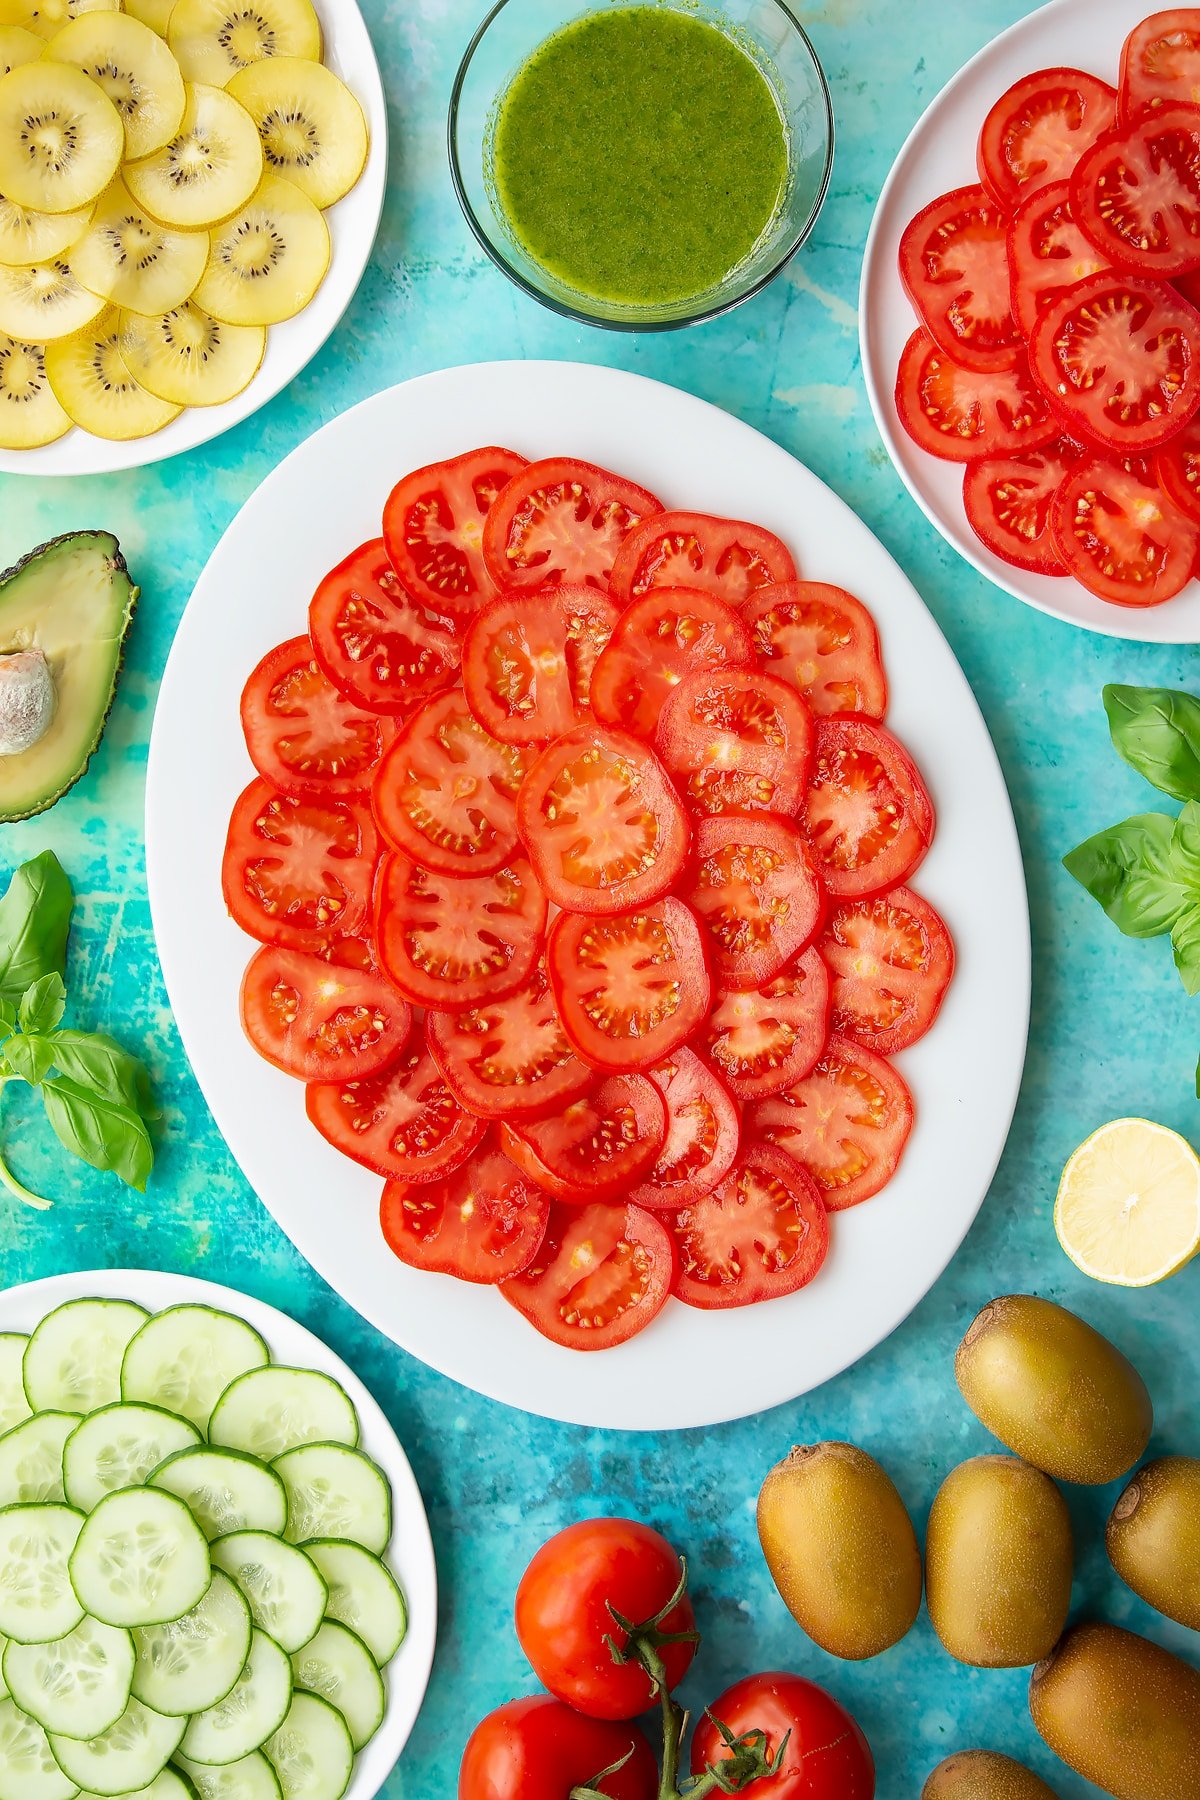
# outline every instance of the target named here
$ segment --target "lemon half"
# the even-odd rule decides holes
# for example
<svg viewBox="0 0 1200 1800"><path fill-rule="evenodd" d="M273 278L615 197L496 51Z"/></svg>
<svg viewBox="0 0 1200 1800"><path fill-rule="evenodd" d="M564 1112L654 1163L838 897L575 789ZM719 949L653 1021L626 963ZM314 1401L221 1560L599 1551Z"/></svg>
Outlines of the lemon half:
<svg viewBox="0 0 1200 1800"><path fill-rule="evenodd" d="M1073 1153L1064 1170L1055 1205L1054 1224L1062 1249L1083 1272L1102 1282L1130 1287L1150 1286L1179 1271L1200 1249L1200 1158L1182 1136L1154 1122L1138 1118L1115 1120L1096 1131Z"/></svg>

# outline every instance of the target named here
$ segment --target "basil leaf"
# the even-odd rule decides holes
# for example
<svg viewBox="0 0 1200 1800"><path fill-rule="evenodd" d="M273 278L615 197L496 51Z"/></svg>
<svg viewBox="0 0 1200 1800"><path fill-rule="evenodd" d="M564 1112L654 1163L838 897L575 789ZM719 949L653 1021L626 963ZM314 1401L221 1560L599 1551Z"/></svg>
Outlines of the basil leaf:
<svg viewBox="0 0 1200 1800"><path fill-rule="evenodd" d="M43 1034L53 1031L60 1022L65 1010L66 990L61 974L51 972L33 983L22 998L18 1012L18 1019L21 1030L26 1033Z"/></svg>
<svg viewBox="0 0 1200 1800"><path fill-rule="evenodd" d="M1146 938L1168 932L1189 907L1200 903L1200 884L1188 880L1188 857L1184 853L1180 870L1174 843L1175 820L1164 814L1138 815L1087 840L1063 858L1065 868L1096 899L1123 934Z"/></svg>
<svg viewBox="0 0 1200 1800"><path fill-rule="evenodd" d="M30 986L49 972L65 975L67 941L74 901L69 881L54 853L48 850L18 868L0 904L0 996L17 1004Z"/></svg>
<svg viewBox="0 0 1200 1800"><path fill-rule="evenodd" d="M153 1165L153 1147L146 1126L139 1113L116 1097L86 1087L61 1075L45 1079L40 1089L48 1120L64 1147L96 1169L115 1172L126 1184L143 1192Z"/></svg>
<svg viewBox="0 0 1200 1800"><path fill-rule="evenodd" d="M40 1037L15 1035L6 1042L4 1054L7 1063L17 1077L35 1087L41 1084L54 1066L55 1058L50 1041Z"/></svg>
<svg viewBox="0 0 1200 1800"><path fill-rule="evenodd" d="M65 1077L82 1085L91 1085L116 1096L144 1119L156 1118L160 1114L155 1104L150 1076L143 1063L106 1034L65 1030L55 1034L51 1041L55 1065Z"/></svg>
<svg viewBox="0 0 1200 1800"><path fill-rule="evenodd" d="M1181 690L1108 685L1102 691L1114 746L1123 759L1155 787L1179 800L1200 799L1200 700Z"/></svg>
<svg viewBox="0 0 1200 1800"><path fill-rule="evenodd" d="M17 1009L10 1000L0 997L0 1031L9 1032L15 1030L17 1022Z"/></svg>

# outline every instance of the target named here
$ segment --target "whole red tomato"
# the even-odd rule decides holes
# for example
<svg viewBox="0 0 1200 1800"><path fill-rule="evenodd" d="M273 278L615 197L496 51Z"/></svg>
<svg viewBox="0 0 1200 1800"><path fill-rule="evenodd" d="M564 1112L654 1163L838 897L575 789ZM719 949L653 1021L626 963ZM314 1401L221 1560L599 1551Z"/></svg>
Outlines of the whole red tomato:
<svg viewBox="0 0 1200 1800"><path fill-rule="evenodd" d="M585 1718L548 1695L539 1695L507 1703L480 1722L467 1744L459 1773L458 1800L568 1800L573 1786L594 1782L599 1773L633 1751L623 1768L600 1781L598 1790L616 1800L655 1800L659 1787L657 1766L647 1741L636 1725Z"/></svg>
<svg viewBox="0 0 1200 1800"><path fill-rule="evenodd" d="M876 1770L867 1740L849 1713L827 1692L810 1681L788 1673L770 1672L750 1676L735 1684L710 1706L711 1714L739 1736L758 1728L766 1732L772 1753L790 1731L783 1763L777 1776L753 1784L753 1794L786 1796L788 1800L874 1800ZM700 1773L710 1764L718 1765L727 1753L712 1721L705 1716L696 1728L692 1749L692 1773Z"/></svg>
<svg viewBox="0 0 1200 1800"><path fill-rule="evenodd" d="M610 1633L620 1645L626 1641L608 1612L608 1603L633 1624L644 1623L667 1605L680 1583L681 1559L660 1533L638 1522L609 1518L581 1522L560 1532L536 1553L517 1590L515 1615L518 1638L534 1671L548 1691L578 1710L596 1719L625 1720L645 1712L655 1701L647 1673L636 1663L616 1665L604 1640ZM661 1654L671 1689L682 1679L694 1656L695 1644L666 1645ZM663 1633L694 1630L694 1612L686 1595L659 1624Z"/></svg>

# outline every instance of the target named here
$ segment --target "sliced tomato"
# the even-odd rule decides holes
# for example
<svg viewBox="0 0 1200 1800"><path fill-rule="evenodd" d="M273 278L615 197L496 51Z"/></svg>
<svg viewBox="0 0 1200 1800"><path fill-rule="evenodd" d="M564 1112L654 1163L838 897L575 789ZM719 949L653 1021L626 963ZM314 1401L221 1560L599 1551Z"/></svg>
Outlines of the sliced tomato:
<svg viewBox="0 0 1200 1800"><path fill-rule="evenodd" d="M407 1040L412 1024L411 1008L386 981L372 971L329 962L317 956L275 945L259 949L247 968L240 993L243 1029L256 1051L277 1068L304 1081L327 1081L362 1078L391 1063Z"/></svg>
<svg viewBox="0 0 1200 1800"><path fill-rule="evenodd" d="M964 462L984 456L1008 454L1038 446L1058 435L1060 428L1030 376L1027 362L1023 358L1010 370L984 372L967 369L934 342L922 327L910 337L901 358L894 399L902 426L920 448L944 460Z"/></svg>
<svg viewBox="0 0 1200 1800"><path fill-rule="evenodd" d="M814 764L803 819L824 886L834 896L862 896L881 892L907 879L923 859L932 840L935 822L933 807L918 770L899 741L877 723L851 717L822 720L818 724Z"/></svg>
<svg viewBox="0 0 1200 1800"><path fill-rule="evenodd" d="M742 613L753 634L755 653L769 671L795 686L815 715L849 711L881 719L887 710L887 686L875 623L867 608L844 589L824 583L796 581L760 587L743 605Z"/></svg>
<svg viewBox="0 0 1200 1800"><path fill-rule="evenodd" d="M1023 338L1027 341L1042 311L1076 282L1111 266L1081 230L1072 213L1069 181L1063 180L1039 189L1023 201L1012 216L1008 230L1008 253L1013 311Z"/></svg>
<svg viewBox="0 0 1200 1800"><path fill-rule="evenodd" d="M1116 121L1117 93L1110 85L1079 69L1056 67L1027 74L1011 86L992 107L985 120L978 144L979 177L998 206L1010 211L1028 195L1050 183L1067 178L1081 156Z"/></svg>
<svg viewBox="0 0 1200 1800"><path fill-rule="evenodd" d="M546 1337L565 1348L588 1351L608 1349L631 1339L655 1320L669 1297L675 1272L673 1240L661 1220L639 1206L596 1203L584 1207L553 1205L542 1246L531 1265L521 1274L502 1284L500 1294Z"/></svg>
<svg viewBox="0 0 1200 1800"><path fill-rule="evenodd" d="M1143 276L1168 278L1200 267L1200 113L1190 105L1155 108L1101 136L1080 160L1071 177L1072 212L1084 232L1112 264Z"/></svg>
<svg viewBox="0 0 1200 1800"><path fill-rule="evenodd" d="M567 1036L584 1059L602 1070L648 1069L687 1042L705 1018L712 996L703 937L696 919L683 902L669 896L632 912L598 917L561 913L550 934L547 963L557 1010Z"/></svg>
<svg viewBox="0 0 1200 1800"><path fill-rule="evenodd" d="M369 789L374 768L397 730L395 722L363 709L336 688L317 662L310 639L303 635L278 646L262 659L247 681L241 700L241 721L250 758L259 774L283 792L341 797Z"/></svg>
<svg viewBox="0 0 1200 1800"><path fill-rule="evenodd" d="M645 1075L631 1072L599 1076L585 1091L556 1114L502 1126L505 1152L532 1178L560 1200L574 1204L623 1196L653 1167L666 1140L667 1109L661 1092Z"/></svg>
<svg viewBox="0 0 1200 1800"><path fill-rule="evenodd" d="M706 818L699 823L695 837L694 864L686 897L708 931L715 972L720 986L753 989L774 978L805 948L819 925L822 911L821 887L812 856L801 832L788 820L766 814Z"/></svg>
<svg viewBox="0 0 1200 1800"><path fill-rule="evenodd" d="M813 1281L828 1256L830 1231L826 1207L811 1174L784 1151L768 1143L752 1143L742 1151L729 1175L710 1193L676 1214L670 1222L680 1263L673 1293L685 1304L705 1310L720 1310L748 1305L794 1293Z"/></svg>
<svg viewBox="0 0 1200 1800"><path fill-rule="evenodd" d="M780 974L756 990L727 990L717 995L706 1027L705 1040L708 1055L737 1099L747 1101L778 1093L809 1072L824 1049L828 1037L831 1012L831 985L828 967L815 949L810 948Z"/></svg>
<svg viewBox="0 0 1200 1800"><path fill-rule="evenodd" d="M394 1059L377 1073L358 1079L310 1083L305 1101L309 1118L321 1135L343 1154L379 1174L408 1184L437 1180L466 1161L483 1138L487 1126L464 1109L447 1086L429 1050L423 1030L418 1030Z"/></svg>
<svg viewBox="0 0 1200 1800"><path fill-rule="evenodd" d="M398 852L385 858L379 872L375 898L375 936L382 967L399 991L416 1004L440 1010L463 1010L514 991L526 981L541 954L548 906L526 858L518 857L492 874L463 877L432 871Z"/></svg>
<svg viewBox="0 0 1200 1800"><path fill-rule="evenodd" d="M782 678L751 668L697 670L680 681L662 707L655 736L656 751L688 806L703 815L756 811L789 814L799 809L808 772L814 732L812 715L795 688Z"/></svg>
<svg viewBox="0 0 1200 1800"><path fill-rule="evenodd" d="M502 743L543 744L564 734L589 718L593 669L615 626L620 612L609 596L591 587L565 584L553 589L503 596L490 604L472 623L464 644L463 682L468 704L483 727Z"/></svg>
<svg viewBox="0 0 1200 1800"><path fill-rule="evenodd" d="M456 679L461 650L449 614L411 597L402 585L390 561L382 538L361 546L322 580L309 607L309 629L315 657L331 682L352 701L370 711L398 715L411 713L421 702Z"/></svg>
<svg viewBox="0 0 1200 1800"><path fill-rule="evenodd" d="M1010 565L1048 576L1065 576L1049 524L1056 492L1082 451L1071 440L1060 438L1043 448L1008 457L985 458L966 466L963 494L967 520L986 548Z"/></svg>
<svg viewBox="0 0 1200 1800"><path fill-rule="evenodd" d="M1200 521L1200 421L1193 421L1171 441L1154 453L1153 466L1155 476L1165 495L1191 519Z"/></svg>
<svg viewBox="0 0 1200 1800"><path fill-rule="evenodd" d="M625 732L585 725L557 740L532 765L520 793L517 816L519 833L545 891L555 904L567 910L597 915L631 910L657 898L673 885L683 866L689 839L687 816L659 761L646 746Z"/></svg>
<svg viewBox="0 0 1200 1800"><path fill-rule="evenodd" d="M610 471L572 458L552 458L528 464L502 491L488 515L482 550L490 577L501 590L581 583L607 592L619 550L626 536L644 519L663 510L660 502L648 491Z"/></svg>
<svg viewBox="0 0 1200 1800"><path fill-rule="evenodd" d="M672 1211L701 1197L723 1180L736 1159L740 1138L740 1117L736 1101L711 1066L691 1049L681 1048L648 1072L667 1106L667 1133L665 1142L647 1178L628 1193L629 1201L656 1211Z"/></svg>
<svg viewBox="0 0 1200 1800"><path fill-rule="evenodd" d="M316 951L332 933L354 934L368 919L379 842L369 811L361 799L317 799L281 794L260 777L249 785L233 807L222 866L222 884L227 910L241 928L260 941Z"/></svg>
<svg viewBox="0 0 1200 1800"><path fill-rule="evenodd" d="M981 186L959 188L930 202L906 227L899 246L900 279L921 321L935 341L965 367L982 371L1011 370L1021 358L1022 342L1012 314L1007 255L1007 216Z"/></svg>
<svg viewBox="0 0 1200 1800"><path fill-rule="evenodd" d="M460 618L472 615L495 594L496 587L486 567L483 550L484 523L499 493L527 466L524 458L509 450L491 446L425 467L406 475L392 491L384 510L383 533L389 557L406 590L417 600Z"/></svg>
<svg viewBox="0 0 1200 1800"><path fill-rule="evenodd" d="M811 1073L780 1095L758 1102L750 1115L750 1127L797 1159L812 1175L830 1212L844 1210L876 1195L895 1173L911 1132L914 1116L912 1098L903 1080L883 1057L835 1035Z"/></svg>
<svg viewBox="0 0 1200 1800"><path fill-rule="evenodd" d="M776 535L753 523L689 512L671 511L646 520L626 539L612 574L612 593L623 607L658 588L698 588L715 593L736 607L765 583L793 580L797 573L790 551Z"/></svg>
<svg viewBox="0 0 1200 1800"><path fill-rule="evenodd" d="M520 988L500 999L460 1013L430 1013L426 1027L431 1049L451 1090L470 1111L484 1118L524 1117L552 1111L580 1095L592 1081L592 1072L580 1061L562 1030L543 963L538 964Z"/></svg>
<svg viewBox="0 0 1200 1800"><path fill-rule="evenodd" d="M877 898L844 902L832 912L817 946L832 975L832 1026L836 1034L888 1056L913 1045L932 1027L953 976L955 954L949 931L935 908L911 890L901 886Z"/></svg>
<svg viewBox="0 0 1200 1800"><path fill-rule="evenodd" d="M501 744L484 729L467 706L460 689L436 696L409 720L379 765L372 788L372 804L377 824L392 845L428 867L454 876L494 872L510 860L517 847L516 798L530 758L521 746Z"/></svg>
<svg viewBox="0 0 1200 1800"><path fill-rule="evenodd" d="M1200 107L1200 10L1188 7L1155 12L1133 27L1123 46L1120 76L1121 113L1127 120L1136 117L1144 108L1186 104Z"/></svg>
<svg viewBox="0 0 1200 1800"><path fill-rule="evenodd" d="M597 663L592 688L593 711L600 722L651 740L664 702L684 676L699 666L745 665L753 660L750 631L736 610L716 594L689 588L658 588L627 606Z"/></svg>
<svg viewBox="0 0 1200 1800"><path fill-rule="evenodd" d="M550 1197L511 1163L490 1138L467 1160L448 1173L416 1185L389 1179L382 1197L380 1216L384 1240L400 1261L413 1268L446 1274L470 1283L496 1285L528 1268L541 1246L550 1212Z"/></svg>
<svg viewBox="0 0 1200 1800"><path fill-rule="evenodd" d="M1096 456L1086 458L1072 468L1057 492L1051 516L1053 538L1065 568L1091 592L1104 599L1126 606L1152 606L1176 596L1192 578L1200 551L1200 527L1167 498L1145 463Z"/></svg>

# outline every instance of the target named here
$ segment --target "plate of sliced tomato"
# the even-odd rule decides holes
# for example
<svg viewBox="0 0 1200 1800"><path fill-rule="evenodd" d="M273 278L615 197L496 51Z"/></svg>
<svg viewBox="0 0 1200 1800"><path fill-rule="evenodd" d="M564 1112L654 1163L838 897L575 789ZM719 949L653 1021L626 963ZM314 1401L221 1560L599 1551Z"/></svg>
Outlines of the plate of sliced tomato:
<svg viewBox="0 0 1200 1800"><path fill-rule="evenodd" d="M1015 1107L1029 1018L1028 915L1019 850L999 764L964 676L914 589L864 525L798 462L749 428L688 395L629 374L574 364L509 363L446 371L383 393L325 426L265 481L228 530L191 597L167 666L153 730L147 797L148 874L159 952L183 1042L215 1118L247 1178L296 1245L348 1303L433 1368L511 1405L588 1425L647 1429L708 1424L785 1401L841 1371L881 1340L937 1280L983 1202Z"/></svg>
<svg viewBox="0 0 1200 1800"><path fill-rule="evenodd" d="M864 374L877 421L891 458L914 498L947 541L998 586L1045 613L1114 637L1179 644L1200 639L1200 8L1151 9L1143 0L1053 0L986 45L936 97L904 143L880 196L864 260L860 320Z"/></svg>

